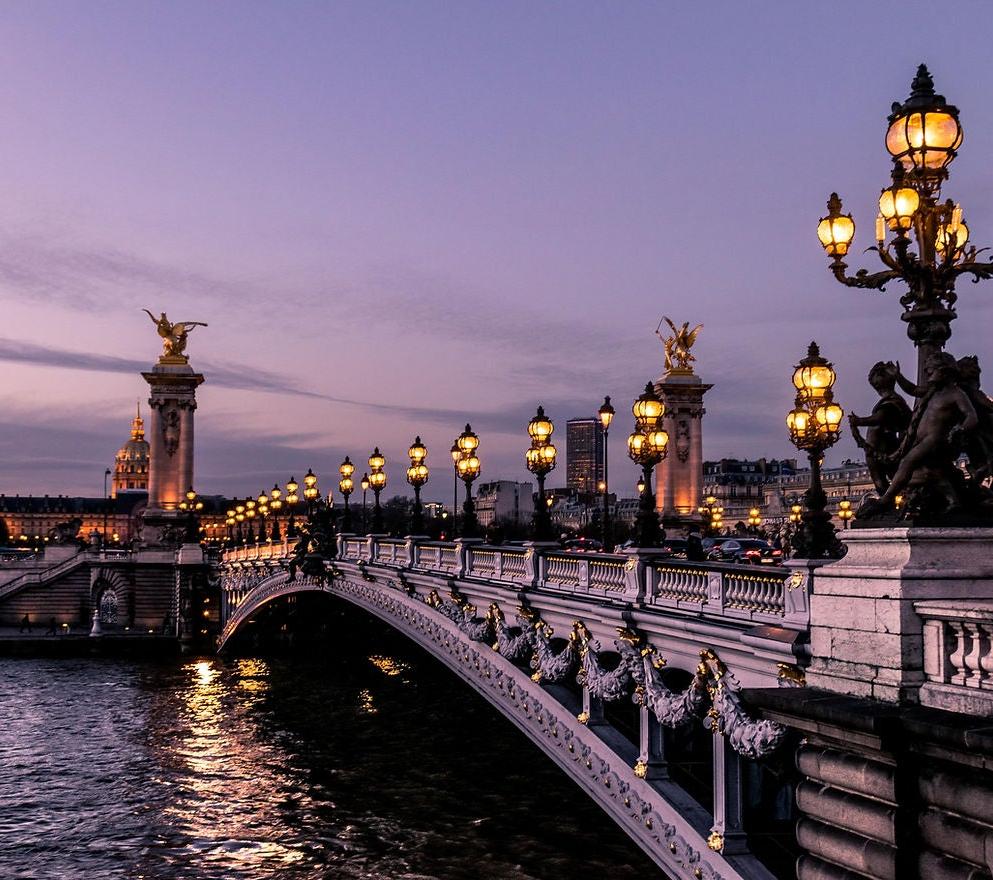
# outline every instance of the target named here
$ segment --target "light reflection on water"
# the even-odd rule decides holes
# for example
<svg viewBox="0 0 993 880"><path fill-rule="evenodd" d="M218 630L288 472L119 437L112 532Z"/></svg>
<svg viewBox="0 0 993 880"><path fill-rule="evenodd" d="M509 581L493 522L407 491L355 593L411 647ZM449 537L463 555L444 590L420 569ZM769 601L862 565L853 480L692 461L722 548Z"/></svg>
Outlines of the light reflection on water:
<svg viewBox="0 0 993 880"><path fill-rule="evenodd" d="M97 660L0 660L0 878L246 880L313 878L520 880L578 875L624 878L659 876L618 830L506 722L464 689L451 701L454 679L421 656L358 655L350 665L208 659L167 663Z"/></svg>

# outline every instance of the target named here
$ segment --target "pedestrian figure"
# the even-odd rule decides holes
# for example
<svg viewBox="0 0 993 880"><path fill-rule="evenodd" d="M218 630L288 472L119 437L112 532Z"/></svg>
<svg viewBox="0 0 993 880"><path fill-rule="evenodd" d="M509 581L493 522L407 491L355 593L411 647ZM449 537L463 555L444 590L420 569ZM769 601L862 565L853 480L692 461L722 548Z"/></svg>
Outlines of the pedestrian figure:
<svg viewBox="0 0 993 880"><path fill-rule="evenodd" d="M51 635L53 636L57 634L56 623L56 617L51 617L49 622L49 626L47 632L46 630L46 635Z"/></svg>
<svg viewBox="0 0 993 880"><path fill-rule="evenodd" d="M687 533L687 560L699 562L704 561L705 557L700 533L694 528L690 528Z"/></svg>
<svg viewBox="0 0 993 880"><path fill-rule="evenodd" d="M25 614L21 621L20 630L21 634L25 632L25 629L29 634L32 630L29 615Z"/></svg>

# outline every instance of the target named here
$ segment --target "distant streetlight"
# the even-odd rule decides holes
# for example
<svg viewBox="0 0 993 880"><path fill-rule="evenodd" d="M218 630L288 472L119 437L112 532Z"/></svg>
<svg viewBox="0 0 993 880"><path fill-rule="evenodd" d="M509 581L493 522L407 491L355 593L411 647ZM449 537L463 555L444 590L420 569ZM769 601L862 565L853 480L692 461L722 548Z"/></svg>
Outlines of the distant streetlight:
<svg viewBox="0 0 993 880"><path fill-rule="evenodd" d="M288 508L287 539L294 539L297 535L294 512L295 506L299 500L298 490L300 486L292 475L286 486L286 503Z"/></svg>
<svg viewBox="0 0 993 880"><path fill-rule="evenodd" d="M605 551L610 552L612 548L612 542L609 515L608 442L609 428L616 412L610 402L610 396L605 396L604 402L599 409L598 414L603 431L603 488L602 541Z"/></svg>
<svg viewBox="0 0 993 880"><path fill-rule="evenodd" d="M352 476L354 472L354 466L351 462L347 455L339 467L339 490L342 494L344 507L343 511L341 531L346 533L351 532L351 517L349 505L349 500L350 496L354 490L354 482Z"/></svg>
<svg viewBox="0 0 993 880"><path fill-rule="evenodd" d="M481 465L477 453L479 442L478 436L472 431L471 426L467 423L464 430L456 440L456 445L460 453L456 466L458 477L464 482L466 496L463 508L463 537L471 538L476 536L478 529L478 524L471 490L472 482L480 475Z"/></svg>
<svg viewBox="0 0 993 880"><path fill-rule="evenodd" d="M374 494L372 534L381 534L384 528L380 498L381 491L385 487L387 478L385 471L385 458L380 452L377 445L368 460L369 469L369 482Z"/></svg>
<svg viewBox="0 0 993 880"><path fill-rule="evenodd" d="M794 369L793 382L796 392L794 409L789 412L786 420L791 442L800 450L808 453L811 474L810 485L804 496L804 508L793 544L795 555L808 559L837 558L842 551L829 515L826 510L827 498L821 483L821 467L824 451L837 441L844 413L841 407L833 401L833 386L836 376L831 364L822 357L815 342L811 342L807 354Z"/></svg>
<svg viewBox="0 0 993 880"><path fill-rule="evenodd" d="M547 475L556 465L556 447L552 444L550 439L554 431L554 426L551 420L546 417L542 406L538 406L536 414L528 423L527 430L531 440L531 446L526 452L526 465L528 470L535 475L538 485L538 500L533 513L534 538L545 542L551 538L551 528L549 512L545 491L545 480Z"/></svg>
<svg viewBox="0 0 993 880"><path fill-rule="evenodd" d="M422 534L424 530L422 505L420 499L420 489L429 479L429 470L426 464L427 451L418 435L408 451L410 463L406 473L407 482L414 488L414 504L411 522L411 534L418 535Z"/></svg>

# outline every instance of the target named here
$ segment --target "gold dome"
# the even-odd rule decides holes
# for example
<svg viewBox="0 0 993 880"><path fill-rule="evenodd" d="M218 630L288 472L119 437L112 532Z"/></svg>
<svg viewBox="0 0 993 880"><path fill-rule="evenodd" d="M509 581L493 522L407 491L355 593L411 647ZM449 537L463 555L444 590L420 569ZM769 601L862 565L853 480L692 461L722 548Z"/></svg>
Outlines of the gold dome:
<svg viewBox="0 0 993 880"><path fill-rule="evenodd" d="M139 404L137 413L131 424L131 438L120 448L115 457L115 464L112 488L112 497L116 497L119 492L136 491L148 491L149 444L144 438L144 426Z"/></svg>

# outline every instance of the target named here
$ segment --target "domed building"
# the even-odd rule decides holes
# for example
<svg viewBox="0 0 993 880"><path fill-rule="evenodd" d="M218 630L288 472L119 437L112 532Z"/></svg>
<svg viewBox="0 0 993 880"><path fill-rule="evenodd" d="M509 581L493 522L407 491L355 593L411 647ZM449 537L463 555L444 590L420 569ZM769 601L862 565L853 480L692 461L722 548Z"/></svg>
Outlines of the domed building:
<svg viewBox="0 0 993 880"><path fill-rule="evenodd" d="M144 428L139 406L136 417L132 420L131 439L126 442L116 454L111 497L116 498L120 492L148 492L149 454L150 445L144 438Z"/></svg>

